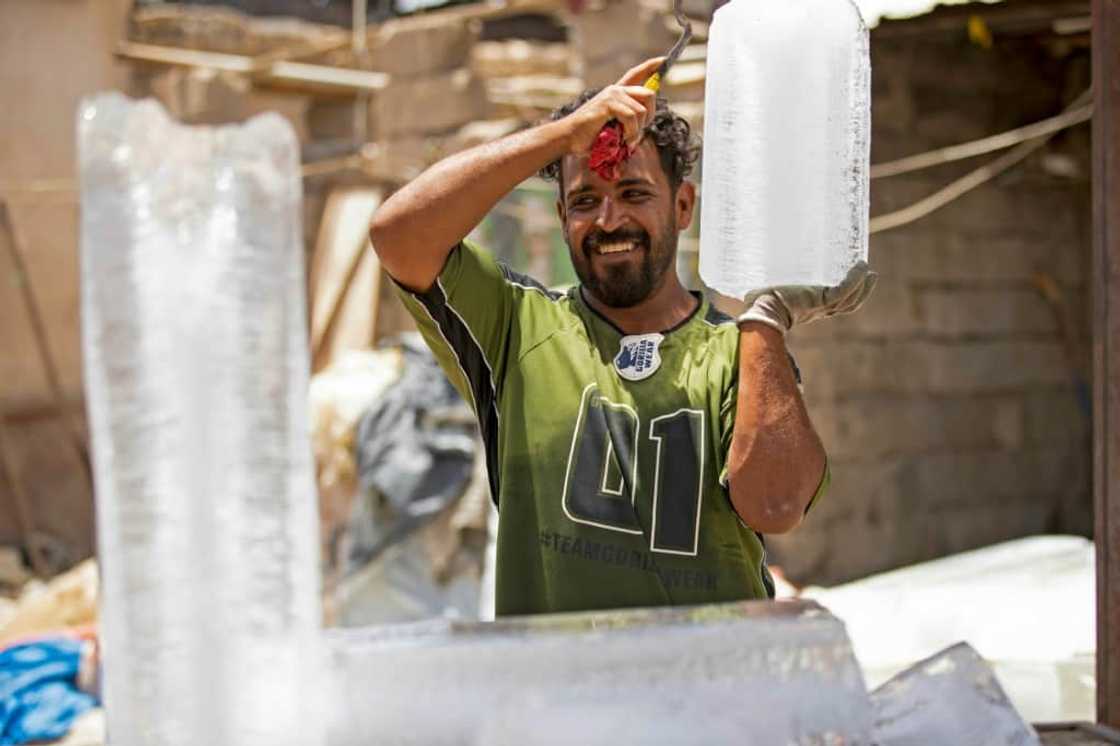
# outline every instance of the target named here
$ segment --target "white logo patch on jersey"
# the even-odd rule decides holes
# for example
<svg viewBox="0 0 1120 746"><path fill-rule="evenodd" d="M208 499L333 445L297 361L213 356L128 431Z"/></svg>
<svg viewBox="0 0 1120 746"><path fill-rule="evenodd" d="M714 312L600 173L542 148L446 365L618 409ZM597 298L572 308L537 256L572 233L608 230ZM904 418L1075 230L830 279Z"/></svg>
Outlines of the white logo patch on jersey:
<svg viewBox="0 0 1120 746"><path fill-rule="evenodd" d="M630 381L639 381L648 378L658 370L662 362L659 351L659 347L664 338L663 334L654 333L650 334L624 336L620 341L620 350L613 361L615 367L619 375Z"/></svg>

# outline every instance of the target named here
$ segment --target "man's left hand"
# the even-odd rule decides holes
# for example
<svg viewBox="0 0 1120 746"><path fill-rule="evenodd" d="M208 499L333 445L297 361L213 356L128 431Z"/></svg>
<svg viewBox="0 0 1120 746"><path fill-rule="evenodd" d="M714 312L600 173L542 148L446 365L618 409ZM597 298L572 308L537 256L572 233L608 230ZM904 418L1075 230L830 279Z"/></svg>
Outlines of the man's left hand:
<svg viewBox="0 0 1120 746"><path fill-rule="evenodd" d="M851 313L857 310L869 297L878 280L878 273L871 272L867 263L862 260L852 267L841 283L835 286L815 286L795 285L772 287L752 292L744 299L746 310L737 318L740 324L751 321L762 323L776 329L783 334L794 326L837 315Z"/></svg>

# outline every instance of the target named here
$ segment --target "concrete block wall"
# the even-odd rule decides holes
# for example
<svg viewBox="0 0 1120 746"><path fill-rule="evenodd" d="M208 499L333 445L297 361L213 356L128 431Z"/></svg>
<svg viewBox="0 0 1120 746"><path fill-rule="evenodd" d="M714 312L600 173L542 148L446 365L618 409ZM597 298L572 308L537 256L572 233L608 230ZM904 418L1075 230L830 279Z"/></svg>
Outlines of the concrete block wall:
<svg viewBox="0 0 1120 746"><path fill-rule="evenodd" d="M826 585L1024 535L1051 532L1091 534L1091 422L1086 400L1089 339L1088 257L1091 245L1088 130L1084 127L1060 136L1035 157L920 221L872 236L869 257L881 283L860 314L807 327L792 334L791 348L802 370L806 403L830 454L833 487L795 533L767 539L772 558L794 581ZM875 88L873 100L873 164L988 135L1055 114L1089 84L1083 54L1055 54L1043 38L1004 39L988 50L971 44L962 31L894 43L871 34ZM904 207L984 162L980 159L872 182L872 216Z"/></svg>

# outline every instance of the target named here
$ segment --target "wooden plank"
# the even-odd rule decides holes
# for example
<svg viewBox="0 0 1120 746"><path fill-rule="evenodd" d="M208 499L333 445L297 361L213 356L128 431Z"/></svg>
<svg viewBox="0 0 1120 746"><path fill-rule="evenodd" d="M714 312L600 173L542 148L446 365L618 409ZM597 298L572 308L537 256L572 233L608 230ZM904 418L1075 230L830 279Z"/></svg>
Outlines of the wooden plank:
<svg viewBox="0 0 1120 746"><path fill-rule="evenodd" d="M1097 722L1120 728L1120 0L1093 0L1093 77L1096 100L1093 136L1093 174L1094 234L1093 257L1094 383L1094 486L1097 563Z"/></svg>
<svg viewBox="0 0 1120 746"><path fill-rule="evenodd" d="M365 93L378 91L388 86L391 77L384 73L346 68L342 68L288 61L280 61L273 64L271 70L266 75L266 80L311 91Z"/></svg>
<svg viewBox="0 0 1120 746"><path fill-rule="evenodd" d="M122 41L117 47L117 56L130 61L151 64L205 68L247 75L262 84L305 91L340 94L353 94L373 92L383 89L389 84L390 76L383 73L285 60L269 60L262 64L262 59L248 56Z"/></svg>
<svg viewBox="0 0 1120 746"><path fill-rule="evenodd" d="M347 40L328 39L300 46L279 48L251 58L256 77L266 75L274 64L281 61L296 62L328 53L347 47L351 43Z"/></svg>
<svg viewBox="0 0 1120 746"><path fill-rule="evenodd" d="M369 243L368 230L373 213L381 202L381 192L372 189L353 188L333 191L326 204L310 271L312 369L317 372L327 366L338 353L346 349L367 349L373 345L380 288L380 265Z"/></svg>
<svg viewBox="0 0 1120 746"><path fill-rule="evenodd" d="M254 58L246 56L132 42L123 42L118 45L117 56L132 61L177 66L198 67L245 74L254 73Z"/></svg>

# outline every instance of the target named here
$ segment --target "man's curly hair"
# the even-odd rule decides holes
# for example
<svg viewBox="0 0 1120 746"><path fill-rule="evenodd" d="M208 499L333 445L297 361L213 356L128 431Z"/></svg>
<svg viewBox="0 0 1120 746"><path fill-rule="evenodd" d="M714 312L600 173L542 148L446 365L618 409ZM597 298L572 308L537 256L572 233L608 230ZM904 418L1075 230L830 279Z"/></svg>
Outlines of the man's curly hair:
<svg viewBox="0 0 1120 746"><path fill-rule="evenodd" d="M644 130L645 136L653 141L657 148L662 167L674 192L691 172L700 154L700 144L698 138L693 135L690 126L686 120L672 111L663 97L657 96L654 117ZM584 91L576 98L553 111L549 117L550 121L556 121L569 115L600 92L602 88L591 88ZM539 174L542 178L562 182L561 160L557 159L540 170Z"/></svg>

